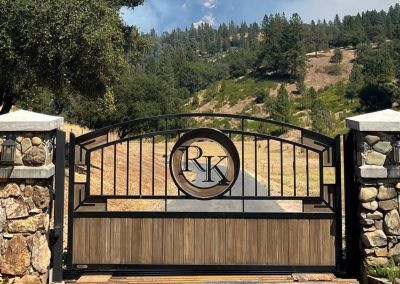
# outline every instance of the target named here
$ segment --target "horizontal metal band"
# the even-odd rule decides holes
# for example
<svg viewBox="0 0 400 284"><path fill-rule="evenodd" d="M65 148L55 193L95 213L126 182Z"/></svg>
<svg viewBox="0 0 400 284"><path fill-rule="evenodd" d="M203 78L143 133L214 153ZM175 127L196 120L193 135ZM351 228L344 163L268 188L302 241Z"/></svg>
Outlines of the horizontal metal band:
<svg viewBox="0 0 400 284"><path fill-rule="evenodd" d="M335 213L313 213L309 212L301 213L277 213L273 212L263 213L253 213L245 212L247 213L235 212L73 212L73 218L216 218L249 219L335 219L336 215Z"/></svg>

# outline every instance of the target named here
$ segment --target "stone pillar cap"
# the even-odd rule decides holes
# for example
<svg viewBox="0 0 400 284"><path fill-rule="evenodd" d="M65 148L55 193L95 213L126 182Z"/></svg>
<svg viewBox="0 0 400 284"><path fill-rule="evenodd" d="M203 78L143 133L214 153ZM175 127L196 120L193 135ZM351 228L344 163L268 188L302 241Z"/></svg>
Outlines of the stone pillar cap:
<svg viewBox="0 0 400 284"><path fill-rule="evenodd" d="M19 110L17 111L8 113L0 116L0 131L32 131L36 132L49 131L56 129L60 127L65 123L63 117L52 116L34 112L23 110Z"/></svg>
<svg viewBox="0 0 400 284"><path fill-rule="evenodd" d="M384 110L360 115L352 117L346 119L346 126L353 130L364 131L373 131L396 132L400 132L400 112L395 111L391 109Z"/></svg>

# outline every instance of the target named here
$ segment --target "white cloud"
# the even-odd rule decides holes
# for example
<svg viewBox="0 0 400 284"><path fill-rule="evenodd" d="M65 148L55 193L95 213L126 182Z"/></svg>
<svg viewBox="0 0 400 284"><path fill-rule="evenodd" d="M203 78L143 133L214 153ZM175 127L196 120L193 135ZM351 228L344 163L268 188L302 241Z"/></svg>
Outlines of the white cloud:
<svg viewBox="0 0 400 284"><path fill-rule="evenodd" d="M212 9L216 7L217 3L217 0L201 0L201 4L206 8L208 9Z"/></svg>
<svg viewBox="0 0 400 284"><path fill-rule="evenodd" d="M203 16L201 20L198 21L193 23L194 27L196 28L202 24L207 23L211 25L212 26L214 26L217 22L215 17L211 14Z"/></svg>

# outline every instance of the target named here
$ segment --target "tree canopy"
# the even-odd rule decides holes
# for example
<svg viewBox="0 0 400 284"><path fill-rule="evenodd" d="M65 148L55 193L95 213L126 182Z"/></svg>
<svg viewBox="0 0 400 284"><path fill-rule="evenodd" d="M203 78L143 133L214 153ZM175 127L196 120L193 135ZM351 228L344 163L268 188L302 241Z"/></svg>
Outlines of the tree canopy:
<svg viewBox="0 0 400 284"><path fill-rule="evenodd" d="M23 100L24 105L29 106L35 101L37 97L45 93L54 95L53 100L60 112L71 98L78 99L82 96L87 97L101 98L113 92L112 88L119 80L122 74L128 70L128 62L126 54L133 55L131 59L136 60L134 52L126 53L127 45L130 30L125 29L119 15L119 10L122 5L134 7L142 3L142 0L118 1L105 0L91 1L69 0L0 0L0 104L2 108L0 113L5 113L9 111L13 104ZM136 45L128 48L141 51L144 43L136 41Z"/></svg>

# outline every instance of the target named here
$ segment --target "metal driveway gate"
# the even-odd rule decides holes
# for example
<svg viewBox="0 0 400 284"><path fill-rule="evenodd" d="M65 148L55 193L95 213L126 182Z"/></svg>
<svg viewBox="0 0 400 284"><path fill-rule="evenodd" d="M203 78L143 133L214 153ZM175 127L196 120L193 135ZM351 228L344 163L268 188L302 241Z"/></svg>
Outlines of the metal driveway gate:
<svg viewBox="0 0 400 284"><path fill-rule="evenodd" d="M101 129L77 137L70 135L69 166L68 248L66 263L67 271L128 271L139 273L217 273L330 272L339 272L342 258L341 217L340 138L333 139L300 127L255 117L223 114L176 114L139 119Z"/></svg>

